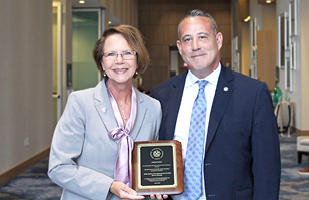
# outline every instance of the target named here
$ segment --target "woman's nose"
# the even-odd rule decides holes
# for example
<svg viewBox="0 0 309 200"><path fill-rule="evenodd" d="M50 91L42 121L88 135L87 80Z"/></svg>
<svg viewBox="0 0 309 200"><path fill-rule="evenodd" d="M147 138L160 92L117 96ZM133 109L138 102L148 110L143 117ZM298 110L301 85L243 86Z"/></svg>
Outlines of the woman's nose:
<svg viewBox="0 0 309 200"><path fill-rule="evenodd" d="M123 62L124 64L124 60L122 54L118 53L120 54L117 54L116 63L122 64Z"/></svg>

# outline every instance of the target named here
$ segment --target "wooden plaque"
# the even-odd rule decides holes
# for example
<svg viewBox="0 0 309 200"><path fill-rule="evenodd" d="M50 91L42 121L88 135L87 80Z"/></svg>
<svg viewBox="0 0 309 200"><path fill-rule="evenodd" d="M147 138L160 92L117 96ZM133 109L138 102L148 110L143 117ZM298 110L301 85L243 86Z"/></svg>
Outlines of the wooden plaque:
<svg viewBox="0 0 309 200"><path fill-rule="evenodd" d="M157 141L139 142L135 142L132 157L132 188L140 195L147 195L160 193L161 194L169 194L167 195L181 194L184 190L183 173L182 151L181 142L174 140L170 140L166 141Z"/></svg>

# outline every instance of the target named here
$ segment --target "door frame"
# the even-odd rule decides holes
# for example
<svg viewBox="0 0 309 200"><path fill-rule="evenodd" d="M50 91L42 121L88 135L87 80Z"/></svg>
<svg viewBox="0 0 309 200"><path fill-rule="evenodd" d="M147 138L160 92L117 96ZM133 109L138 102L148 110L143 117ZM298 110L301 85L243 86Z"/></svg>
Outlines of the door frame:
<svg viewBox="0 0 309 200"><path fill-rule="evenodd" d="M63 17L62 13L63 5L61 2L53 2L53 7L56 7L57 9L57 94L53 94L53 98L57 98L57 122L60 118L62 113L62 98L63 100L62 93L62 73L63 65L62 67L63 57L63 51L62 47L63 43L63 29L62 31L63 23Z"/></svg>
<svg viewBox="0 0 309 200"><path fill-rule="evenodd" d="M98 39L100 38L102 34L105 29L105 8L100 8L102 7L96 8L84 8L81 7L77 8L73 8L72 10L72 14L75 11L86 11L84 12L91 11L98 11ZM99 70L98 73L98 84L102 79L101 74Z"/></svg>

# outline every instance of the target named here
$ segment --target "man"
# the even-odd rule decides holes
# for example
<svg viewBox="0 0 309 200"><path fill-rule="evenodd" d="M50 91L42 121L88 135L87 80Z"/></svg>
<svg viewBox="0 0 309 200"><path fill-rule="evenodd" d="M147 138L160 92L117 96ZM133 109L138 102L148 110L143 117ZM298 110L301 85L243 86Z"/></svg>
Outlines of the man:
<svg viewBox="0 0 309 200"><path fill-rule="evenodd" d="M182 142L184 165L184 178L185 190L182 195L174 195L173 199L181 200L186 199L217 199L221 200L238 199L251 200L249 199L272 200L278 199L281 173L279 144L276 120L273 110L271 97L266 84L229 70L220 63L219 53L223 42L223 35L219 32L215 21L209 14L199 10L193 10L181 21L178 27L179 39L176 43L184 62L188 64L188 70L179 76L174 77L158 86L151 91L151 95L161 102L163 116L159 134L159 140L169 140L174 139ZM199 153L200 143L202 143L201 157Z"/></svg>

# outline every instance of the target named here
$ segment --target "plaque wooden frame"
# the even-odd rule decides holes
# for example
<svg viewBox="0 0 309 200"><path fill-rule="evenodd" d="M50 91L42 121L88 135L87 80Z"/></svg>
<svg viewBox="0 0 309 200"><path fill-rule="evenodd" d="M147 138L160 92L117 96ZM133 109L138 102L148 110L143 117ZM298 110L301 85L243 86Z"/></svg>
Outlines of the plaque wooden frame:
<svg viewBox="0 0 309 200"><path fill-rule="evenodd" d="M139 142L135 142L132 157L132 188L140 195L144 195L157 194L157 193L170 195L181 194L184 190L183 166L182 155L182 151L181 142L174 140L169 140L165 141L155 141ZM172 155L168 154L172 152Z"/></svg>

